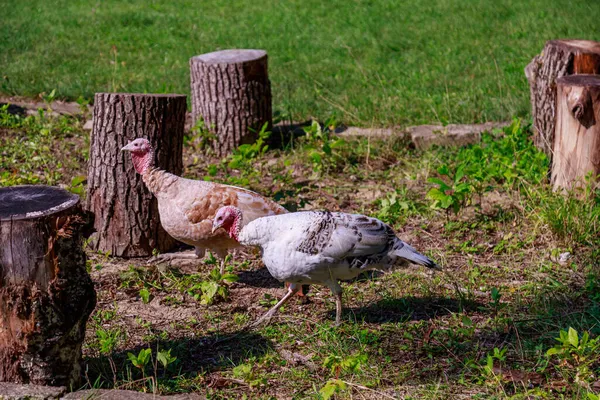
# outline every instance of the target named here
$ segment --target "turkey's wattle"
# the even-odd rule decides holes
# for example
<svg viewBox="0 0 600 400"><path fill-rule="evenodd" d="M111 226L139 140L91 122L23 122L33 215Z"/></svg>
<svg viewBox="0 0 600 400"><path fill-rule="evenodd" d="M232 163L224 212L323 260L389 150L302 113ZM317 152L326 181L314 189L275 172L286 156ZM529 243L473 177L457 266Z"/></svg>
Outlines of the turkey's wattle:
<svg viewBox="0 0 600 400"><path fill-rule="evenodd" d="M153 152L142 153L140 152L132 152L132 161L134 165L136 172L142 175L148 170L153 163Z"/></svg>

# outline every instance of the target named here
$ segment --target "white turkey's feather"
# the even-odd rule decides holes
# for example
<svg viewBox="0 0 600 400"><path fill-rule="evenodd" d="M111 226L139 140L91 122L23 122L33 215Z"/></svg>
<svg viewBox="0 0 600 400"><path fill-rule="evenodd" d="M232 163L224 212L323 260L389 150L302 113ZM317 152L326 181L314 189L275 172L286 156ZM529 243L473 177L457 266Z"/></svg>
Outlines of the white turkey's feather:
<svg viewBox="0 0 600 400"><path fill-rule="evenodd" d="M261 246L263 250L263 259L269 270L276 279L299 283L315 283L328 284L334 281L354 278L364 270L373 269L386 269L402 265L407 261L431 268L437 268L435 263L396 237L392 229L382 221L361 215L352 214L308 211L260 218L248 223L241 231L238 238L241 244Z"/></svg>

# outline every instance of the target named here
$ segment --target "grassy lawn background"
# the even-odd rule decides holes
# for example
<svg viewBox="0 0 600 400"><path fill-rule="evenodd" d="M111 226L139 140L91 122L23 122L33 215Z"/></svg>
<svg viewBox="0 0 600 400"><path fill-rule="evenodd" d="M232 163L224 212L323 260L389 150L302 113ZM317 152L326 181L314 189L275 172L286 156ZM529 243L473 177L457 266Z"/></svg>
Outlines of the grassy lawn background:
<svg viewBox="0 0 600 400"><path fill-rule="evenodd" d="M260 48L268 50L275 109L296 120L313 117L323 119L333 114L345 123L372 126L439 122L446 123L505 120L515 115L527 116L529 95L523 69L533 56L541 51L546 40L560 38L600 39L598 27L600 8L595 2L544 0L521 2L511 0L470 2L458 0L410 1L345 1L325 2L312 0L223 2L217 1L87 1L35 0L4 8L0 20L0 91L4 93L33 96L56 89L59 97L76 99L81 96L91 99L95 91L158 92L189 93L188 59L194 55L225 48Z"/></svg>

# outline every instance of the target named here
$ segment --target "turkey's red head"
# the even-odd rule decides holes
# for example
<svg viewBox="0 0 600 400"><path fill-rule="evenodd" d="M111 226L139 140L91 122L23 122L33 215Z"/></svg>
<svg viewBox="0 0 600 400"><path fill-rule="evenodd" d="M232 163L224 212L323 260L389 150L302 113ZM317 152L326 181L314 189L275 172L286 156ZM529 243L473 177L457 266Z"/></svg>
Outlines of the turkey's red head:
<svg viewBox="0 0 600 400"><path fill-rule="evenodd" d="M238 240L238 236L241 229L242 214L241 210L233 206L225 206L220 208L217 212L213 221L213 225L212 230L213 234L218 228L224 228L228 233L231 238Z"/></svg>
<svg viewBox="0 0 600 400"><path fill-rule="evenodd" d="M153 159L154 153L153 149L150 143L147 139L142 138L138 138L129 143L120 150L125 151L130 151L134 167L139 174L144 174L148 169L152 167L153 163Z"/></svg>

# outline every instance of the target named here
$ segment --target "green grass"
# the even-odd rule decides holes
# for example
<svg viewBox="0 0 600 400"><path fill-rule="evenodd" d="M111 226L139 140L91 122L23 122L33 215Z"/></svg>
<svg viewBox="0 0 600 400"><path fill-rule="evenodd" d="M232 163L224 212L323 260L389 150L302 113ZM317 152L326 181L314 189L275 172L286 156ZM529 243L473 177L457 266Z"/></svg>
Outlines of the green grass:
<svg viewBox="0 0 600 400"><path fill-rule="evenodd" d="M529 94L523 68L543 47L546 40L561 38L600 39L597 22L600 18L600 8L593 2L578 0L567 3L557 0L537 0L522 2L507 0L462 1L458 0L381 1L367 0L326 2L313 0L271 1L142 1L33 0L14 6L5 6L0 17L0 92L31 96L57 89L58 96L76 100L80 95L91 99L96 91L153 92L189 92L188 59L194 55L225 48L260 48L268 50L275 109L297 121L312 117L323 119L333 114L346 123L367 126L470 122L507 119L527 115Z"/></svg>

